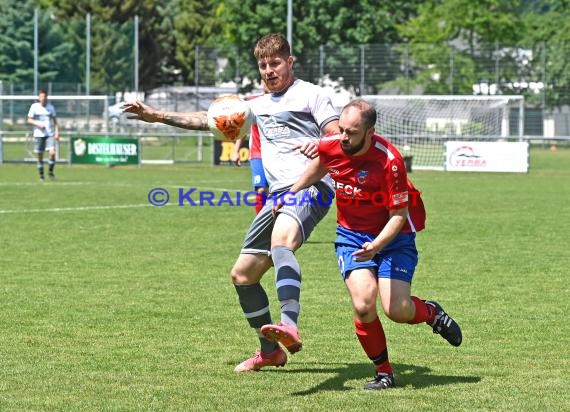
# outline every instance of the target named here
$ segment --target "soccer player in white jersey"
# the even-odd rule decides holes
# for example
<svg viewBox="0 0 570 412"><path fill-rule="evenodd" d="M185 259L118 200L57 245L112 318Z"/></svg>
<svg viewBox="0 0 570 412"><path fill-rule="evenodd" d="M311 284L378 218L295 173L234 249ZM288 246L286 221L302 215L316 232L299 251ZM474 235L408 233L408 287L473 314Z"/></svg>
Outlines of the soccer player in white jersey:
<svg viewBox="0 0 570 412"><path fill-rule="evenodd" d="M55 167L55 141L59 141L59 127L54 106L48 100L48 93L42 89L38 95L38 102L33 103L30 107L27 117L27 123L33 126L34 146L34 150L37 155L37 167L41 182L44 182L44 168L43 157L44 151L48 151L49 156L48 160L49 174L50 179L55 179L54 169Z"/></svg>
<svg viewBox="0 0 570 412"><path fill-rule="evenodd" d="M253 356L236 366L235 372L256 371L267 366L283 366L287 361L287 356L280 343L291 353L299 351L302 345L297 326L300 307L301 271L294 253L309 236L316 225L328 212L333 194L331 179L326 177L297 194L299 199L314 201L293 202L281 208L276 217L272 213L272 202L268 202L252 222L239 255L231 271L231 278L237 292L240 305L249 324L255 331L259 339L260 348ZM265 95L249 101L260 134L262 159L271 194L284 192L298 179L310 163L310 157L316 154L316 145L321 135L338 132L338 114L322 88L294 77L293 68L294 58L291 54L290 45L282 34L268 34L259 39L254 50L259 72L268 91ZM161 112L138 101L125 104L124 111L135 115L130 118L151 122L158 122L187 129L208 130L207 112L178 113L174 112ZM271 266L275 266L277 295L281 306L281 321L274 325L269 310L269 301L266 293L260 283L262 277Z"/></svg>

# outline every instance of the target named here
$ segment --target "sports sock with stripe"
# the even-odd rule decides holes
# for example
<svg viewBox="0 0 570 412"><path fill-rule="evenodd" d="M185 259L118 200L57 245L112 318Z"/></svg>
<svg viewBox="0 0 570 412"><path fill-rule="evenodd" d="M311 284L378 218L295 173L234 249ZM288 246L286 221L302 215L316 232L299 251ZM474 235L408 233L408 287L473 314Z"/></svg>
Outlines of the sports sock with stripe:
<svg viewBox="0 0 570 412"><path fill-rule="evenodd" d="M276 273L276 281L277 295L281 305L281 322L291 325L296 326L300 310L300 302L301 274L300 267L292 249L282 246L276 246L271 251L271 255L274 265Z"/></svg>
<svg viewBox="0 0 570 412"><path fill-rule="evenodd" d="M427 305L424 301L419 298L415 296L411 296L411 300L412 300L415 306L415 314L413 318L406 323L412 324L416 324L420 323L425 322L429 324L433 323L436 314L434 309L431 305Z"/></svg>
<svg viewBox="0 0 570 412"><path fill-rule="evenodd" d="M361 345L369 359L374 363L375 369L378 372L392 374L393 371L389 361L386 338L380 319L377 316L376 319L368 323L363 323L356 319L354 319L354 323L357 336Z"/></svg>
<svg viewBox="0 0 570 412"><path fill-rule="evenodd" d="M272 323L269 306L269 301L266 293L260 283L256 283L252 285L234 285L238 295L240 304L247 320L250 326L256 330L260 343L262 352L270 353L278 347L277 343L268 341L260 332L260 328L264 325Z"/></svg>

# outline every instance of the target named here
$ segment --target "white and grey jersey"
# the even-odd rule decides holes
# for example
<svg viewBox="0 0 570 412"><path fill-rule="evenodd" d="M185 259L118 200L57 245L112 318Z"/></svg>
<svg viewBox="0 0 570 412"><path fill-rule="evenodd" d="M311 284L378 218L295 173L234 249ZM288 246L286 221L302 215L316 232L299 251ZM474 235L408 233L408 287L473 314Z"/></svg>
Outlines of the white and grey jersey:
<svg viewBox="0 0 570 412"><path fill-rule="evenodd" d="M269 93L252 100L248 101L254 115L259 130L261 146L261 155L270 192L275 192L290 186L297 181L308 166L311 160L294 148L310 141L318 143L323 127L330 122L339 119L338 112L334 107L330 98L323 91L321 87L302 80L296 80L284 93L280 94ZM322 180L332 188L332 183L328 175Z"/></svg>
<svg viewBox="0 0 570 412"><path fill-rule="evenodd" d="M44 106L38 102L34 102L30 107L28 114L28 118L33 118L34 120L42 122L43 127L33 126L33 133L34 137L50 137L54 135L54 120L56 117L56 112L54 106L49 102Z"/></svg>

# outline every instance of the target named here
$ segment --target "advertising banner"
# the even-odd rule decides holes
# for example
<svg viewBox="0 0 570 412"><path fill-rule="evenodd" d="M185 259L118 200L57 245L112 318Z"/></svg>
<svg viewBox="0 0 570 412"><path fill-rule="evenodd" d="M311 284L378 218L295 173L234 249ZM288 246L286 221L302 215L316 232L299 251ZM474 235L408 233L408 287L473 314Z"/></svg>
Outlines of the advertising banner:
<svg viewBox="0 0 570 412"><path fill-rule="evenodd" d="M96 137L71 137L71 164L86 164L121 165L125 164L136 165L140 163L140 146L137 138L118 138Z"/></svg>
<svg viewBox="0 0 570 412"><path fill-rule="evenodd" d="M214 165L234 165L231 161L231 154L233 153L235 144L231 141L222 141L213 139L213 143L214 147L213 154L213 161ZM241 165L249 165L249 141L244 139L243 140L239 150Z"/></svg>
<svg viewBox="0 0 570 412"><path fill-rule="evenodd" d="M529 146L528 142L471 142L449 141L445 143L445 170L449 171L490 172L515 172L524 173L528 172L529 164Z"/></svg>

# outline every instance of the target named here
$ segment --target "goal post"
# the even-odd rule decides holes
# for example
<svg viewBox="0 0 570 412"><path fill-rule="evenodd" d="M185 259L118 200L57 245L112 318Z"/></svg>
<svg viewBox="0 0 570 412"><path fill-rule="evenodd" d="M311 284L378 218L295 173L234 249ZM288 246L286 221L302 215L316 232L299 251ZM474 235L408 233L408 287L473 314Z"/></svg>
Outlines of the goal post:
<svg viewBox="0 0 570 412"><path fill-rule="evenodd" d="M450 96L428 95L368 95L361 97L375 105L378 114L376 128L377 133L393 142L404 156L413 159L413 169L444 170L445 160L445 142L450 141L497 141L523 138L524 122L524 97L507 95L501 96L468 96L454 95Z"/></svg>
<svg viewBox="0 0 570 412"><path fill-rule="evenodd" d="M92 122L94 124L100 126L105 123L105 114L108 113L109 103L113 97L102 95L49 95L48 99L55 107L58 119L64 129L80 129ZM27 117L28 110L31 104L37 101L37 95L0 95L0 128L4 122L15 124L24 122Z"/></svg>
<svg viewBox="0 0 570 412"><path fill-rule="evenodd" d="M107 116L110 101L113 97L102 95L48 95L48 100L54 105L62 138L70 133L85 132L107 132L109 128L109 120ZM32 103L37 102L38 95L6 95L0 94L0 153L4 153L5 148L9 146L19 151L21 146L24 161L31 161L35 159L33 151L33 139L30 127L27 123L27 114ZM68 148L60 143L56 143L56 160L61 161L67 161L66 152ZM6 160L6 156L1 156L5 158L0 160Z"/></svg>
<svg viewBox="0 0 570 412"><path fill-rule="evenodd" d="M139 140L141 153L140 164L164 164L202 162L204 158L203 153L211 138L211 133L203 131L190 131L158 123L148 123L141 121L130 121L114 101L115 97L103 95L48 95L48 100L54 105L60 129L60 142L56 142L56 161L61 162L71 162L71 149L70 144L73 137L97 137L118 138L133 137ZM27 122L27 115L31 104L37 101L38 95L4 95L0 86L0 163L28 163L36 161L32 128Z"/></svg>

